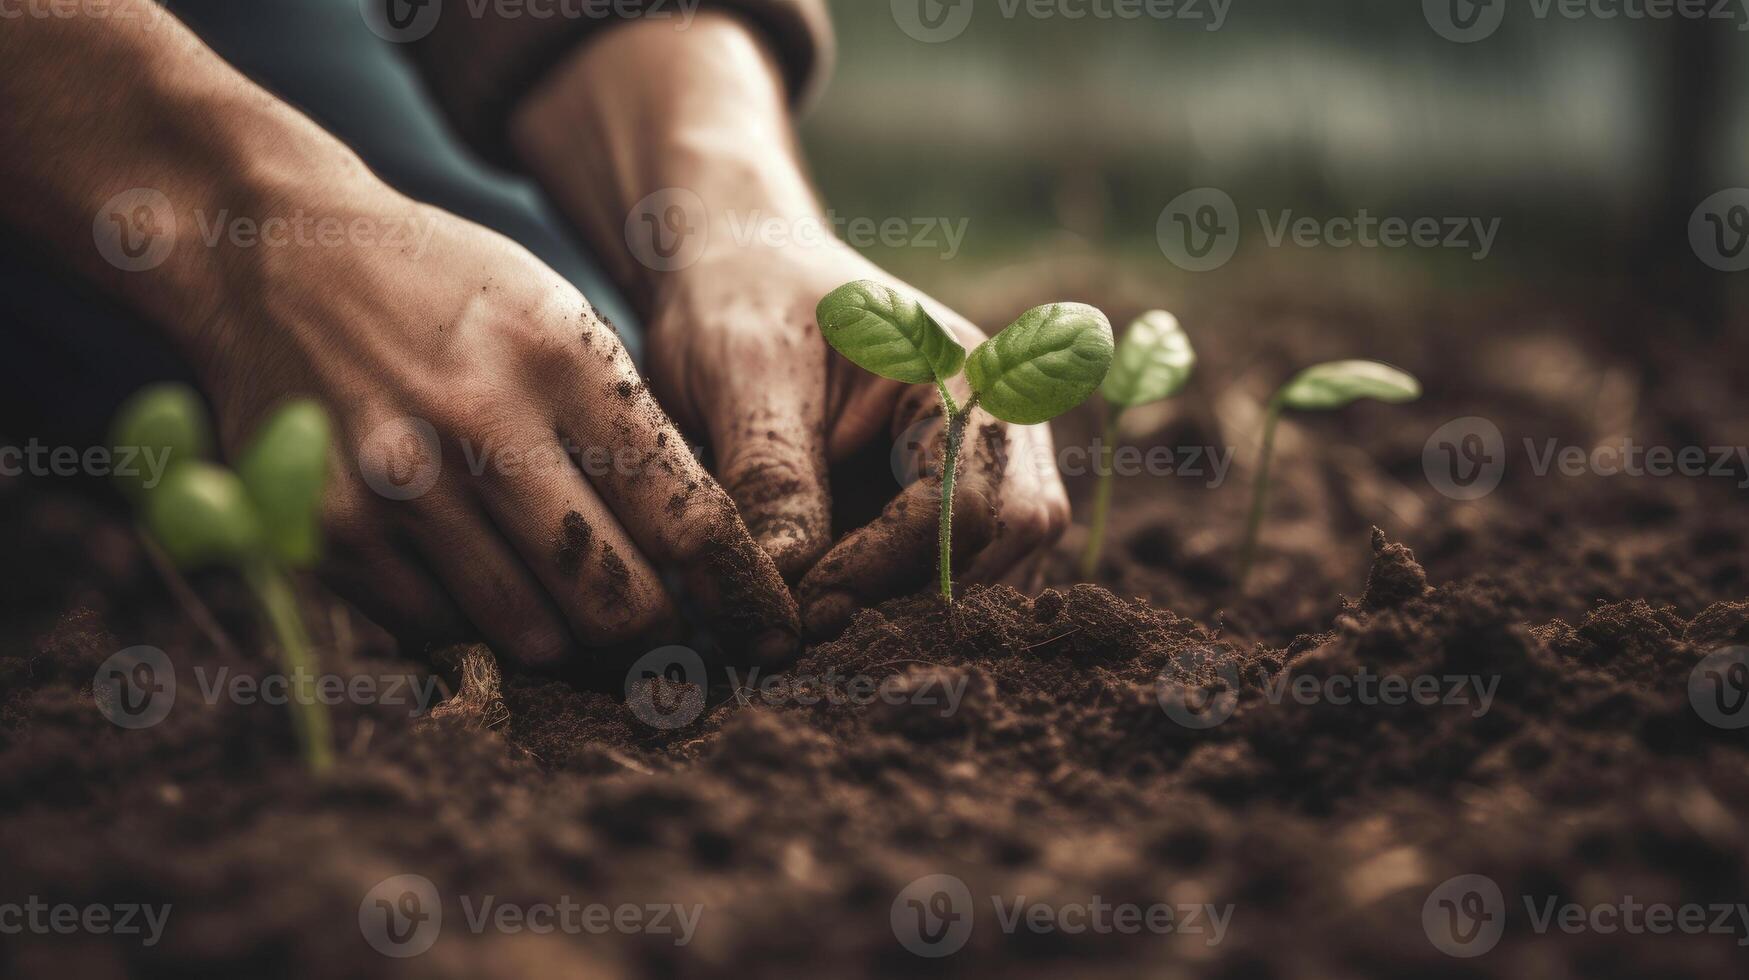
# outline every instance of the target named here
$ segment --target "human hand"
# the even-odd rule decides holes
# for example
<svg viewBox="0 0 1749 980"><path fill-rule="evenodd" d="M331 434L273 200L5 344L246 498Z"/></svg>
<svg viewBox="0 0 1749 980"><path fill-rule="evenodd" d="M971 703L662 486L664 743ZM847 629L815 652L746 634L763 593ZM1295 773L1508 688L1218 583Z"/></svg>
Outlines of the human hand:
<svg viewBox="0 0 1749 980"><path fill-rule="evenodd" d="M684 425L707 436L721 480L759 543L798 587L804 622L812 636L836 635L858 607L915 589L931 580L937 553L942 406L934 385L904 385L860 371L826 345L814 322L815 305L826 293L847 281L869 279L901 284L840 243L764 249L731 244L666 277L655 297L649 335L651 384ZM964 581L1021 581L1028 558L1057 540L1069 520L1068 496L1054 467L1036 465L1053 457L1049 426L1013 426L978 410L972 419L955 498L954 568ZM928 475L901 490L875 521L833 545L831 468L869 445L902 438L912 469ZM985 338L975 327L937 304L930 311L969 350ZM962 401L969 392L950 388Z"/></svg>
<svg viewBox="0 0 1749 980"><path fill-rule="evenodd" d="M676 640L681 616L660 572L678 568L687 595L727 647L765 665L781 663L798 651L796 608L770 558L756 547L728 497L702 467L646 388L613 330L568 283L510 240L444 212L413 203L378 186L334 200L286 202L336 226L407 229L402 248L380 242L262 248L229 262L224 298L189 344L213 401L222 441L231 449L283 398L309 394L325 402L337 420L340 453L325 515L333 552L327 571L338 586L388 623L443 638L473 626L499 652L527 664L552 664L582 650Z"/></svg>

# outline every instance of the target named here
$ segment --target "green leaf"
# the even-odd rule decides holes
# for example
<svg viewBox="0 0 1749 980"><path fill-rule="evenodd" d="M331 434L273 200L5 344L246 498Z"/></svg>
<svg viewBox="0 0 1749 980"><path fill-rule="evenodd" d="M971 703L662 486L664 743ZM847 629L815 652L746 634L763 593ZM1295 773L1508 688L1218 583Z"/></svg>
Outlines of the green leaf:
<svg viewBox="0 0 1749 980"><path fill-rule="evenodd" d="M183 461L172 467L159 485L145 497L144 514L147 528L178 567L188 569L217 564L235 566L259 552L262 542L259 520L243 483L233 472L219 465L202 461Z"/></svg>
<svg viewBox="0 0 1749 980"><path fill-rule="evenodd" d="M328 475L328 454L332 436L328 413L315 401L300 400L284 405L264 423L240 458L237 469L260 517L269 550L282 561L297 567L313 565L320 556L321 537L320 528L321 506Z"/></svg>
<svg viewBox="0 0 1749 980"><path fill-rule="evenodd" d="M1192 374L1197 359L1188 337L1175 316L1163 310L1155 310L1144 314L1131 324L1119 343L1112 366L1101 387L1101 393L1108 403L1121 407L1133 407L1170 398L1182 390Z"/></svg>
<svg viewBox="0 0 1749 980"><path fill-rule="evenodd" d="M1348 360L1321 364L1305 369L1278 392L1276 398L1286 408L1297 410L1327 410L1339 408L1361 399L1370 398L1389 403L1409 402L1419 398L1422 390L1419 382L1410 374L1382 362L1363 360Z"/></svg>
<svg viewBox="0 0 1749 980"><path fill-rule="evenodd" d="M115 478L129 495L137 497L147 489L147 482L168 472L174 462L199 460L210 456L213 443L207 412L199 395L186 385L177 382L150 385L131 396L118 411L112 427L110 442L114 450Z"/></svg>
<svg viewBox="0 0 1749 980"><path fill-rule="evenodd" d="M1100 310L1078 303L1059 303L1030 309L1003 331L975 349L966 364L967 377L982 406L997 418L1016 424L1035 424L1053 418L1083 402L1106 376L1115 351L1110 323Z"/></svg>
<svg viewBox="0 0 1749 980"><path fill-rule="evenodd" d="M916 300L882 284L866 280L846 284L826 295L816 309L817 322L827 341L849 360L875 375L907 383L944 382L958 374L965 361L965 351L923 308Z"/></svg>

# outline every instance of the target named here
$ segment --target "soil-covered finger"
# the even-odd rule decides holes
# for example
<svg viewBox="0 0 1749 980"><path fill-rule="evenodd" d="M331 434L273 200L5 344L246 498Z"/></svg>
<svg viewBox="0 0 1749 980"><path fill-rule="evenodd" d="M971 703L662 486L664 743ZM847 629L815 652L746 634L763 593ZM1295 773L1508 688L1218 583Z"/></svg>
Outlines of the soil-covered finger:
<svg viewBox="0 0 1749 980"><path fill-rule="evenodd" d="M552 666L575 654L577 646L561 614L546 595L545 589L483 512L466 500L432 501L426 517L410 530L421 556L465 615L493 650L528 666Z"/></svg>
<svg viewBox="0 0 1749 980"><path fill-rule="evenodd" d="M531 448L520 457L532 462L513 473L493 473L481 486L482 501L496 526L513 544L525 565L535 574L583 647L595 648L640 641L657 645L673 638L680 629L678 608L663 586L658 574L549 432L545 447Z"/></svg>
<svg viewBox="0 0 1749 980"><path fill-rule="evenodd" d="M873 522L847 536L804 577L798 589L806 629L811 637L832 637L842 630L858 608L929 586L938 576L939 530L941 480L933 474L904 489ZM956 572L967 567L977 554L990 545L998 532L996 498L1000 468L969 444L966 458L962 459L954 498L951 566Z"/></svg>
<svg viewBox="0 0 1749 980"><path fill-rule="evenodd" d="M796 581L831 545L831 505L821 423L814 402L785 398L786 410L770 407L742 411L711 426L722 482L755 540L773 559L786 581Z"/></svg>
<svg viewBox="0 0 1749 980"><path fill-rule="evenodd" d="M677 568L696 613L731 653L762 664L784 663L800 652L800 622L795 603L774 560L756 542L730 498L699 461L617 345L593 354L608 371L598 375L597 388L557 408L560 433L581 448L585 475L634 542L657 569ZM611 461L606 465L591 465L590 460Z"/></svg>

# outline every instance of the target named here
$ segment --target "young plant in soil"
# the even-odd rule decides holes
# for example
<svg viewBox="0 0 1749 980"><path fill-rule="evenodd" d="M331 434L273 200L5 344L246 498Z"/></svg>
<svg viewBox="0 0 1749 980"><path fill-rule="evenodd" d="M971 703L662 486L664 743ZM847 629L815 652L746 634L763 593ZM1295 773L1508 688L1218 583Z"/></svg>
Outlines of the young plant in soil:
<svg viewBox="0 0 1749 980"><path fill-rule="evenodd" d="M951 552L952 506L958 457L967 423L977 406L1010 424L1029 425L1047 422L1083 402L1105 378L1115 347L1109 321L1099 310L1079 303L1055 303L1031 309L968 354L915 298L873 281L856 281L833 290L817 305L817 322L828 343L851 362L876 375L907 384L934 383L942 402L947 427L942 458L938 557L940 589L944 600L952 605ZM963 370L972 393L965 405L959 405L947 386Z"/></svg>
<svg viewBox="0 0 1749 980"><path fill-rule="evenodd" d="M1090 580L1096 572L1106 536L1113 480L1112 463L1122 415L1128 409L1164 400L1178 394L1187 383L1196 365L1196 353L1176 317L1163 310L1149 311L1133 321L1118 344L1114 361L1100 388L1106 407L1101 438L1101 461L1088 540L1081 560L1081 577Z"/></svg>
<svg viewBox="0 0 1749 980"><path fill-rule="evenodd" d="M1276 428L1283 411L1325 411L1339 409L1359 400L1369 398L1388 403L1405 403L1419 399L1422 389L1416 377L1390 365L1371 360L1345 360L1316 365L1302 371L1278 390L1268 404L1253 495L1236 577L1236 587L1242 593L1252 569L1267 497L1270 464Z"/></svg>
<svg viewBox="0 0 1749 980"><path fill-rule="evenodd" d="M128 401L117 414L112 435L113 445L167 456L159 483L149 486L136 476L123 478L123 489L135 504L146 530L180 570L222 565L238 571L250 587L279 642L283 669L292 687L291 708L304 759L312 772L320 774L332 765L334 757L327 707L315 695L315 664L288 571L313 565L320 554L319 510L326 482L331 428L325 409L311 401L296 401L283 406L263 423L233 470L208 460L212 446L209 421L197 394L183 385L166 384L147 388Z"/></svg>

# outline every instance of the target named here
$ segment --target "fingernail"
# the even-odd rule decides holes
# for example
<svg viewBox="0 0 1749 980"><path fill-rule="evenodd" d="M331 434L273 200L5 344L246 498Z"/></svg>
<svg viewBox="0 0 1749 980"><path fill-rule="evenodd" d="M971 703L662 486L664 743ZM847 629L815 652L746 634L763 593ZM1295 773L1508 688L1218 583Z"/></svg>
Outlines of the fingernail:
<svg viewBox="0 0 1749 980"><path fill-rule="evenodd" d="M829 592L817 596L807 603L803 613L804 622L808 636L813 639L831 639L839 635L848 624L856 609L856 602L850 594L842 592Z"/></svg>
<svg viewBox="0 0 1749 980"><path fill-rule="evenodd" d="M752 644L752 654L756 658L757 666L767 669L774 669L788 665L800 653L801 645L800 638L793 632L783 629L772 629L760 635Z"/></svg>

